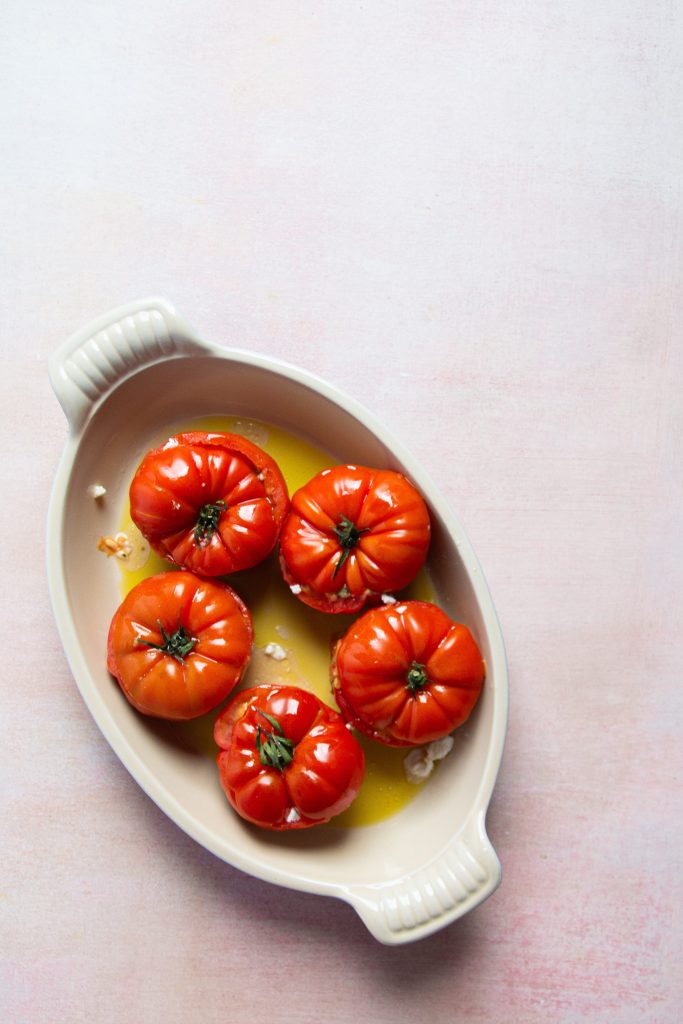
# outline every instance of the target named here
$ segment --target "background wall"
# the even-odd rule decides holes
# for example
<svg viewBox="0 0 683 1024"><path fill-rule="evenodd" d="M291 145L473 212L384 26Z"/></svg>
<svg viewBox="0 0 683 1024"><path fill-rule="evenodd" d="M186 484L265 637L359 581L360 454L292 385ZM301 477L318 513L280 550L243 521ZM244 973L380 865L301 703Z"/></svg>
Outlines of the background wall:
<svg viewBox="0 0 683 1024"><path fill-rule="evenodd" d="M303 1022L598 1022L672 1024L682 1018L681 608L681 221L683 16L671 0L311 3L216 0L98 3L5 0L0 38L2 438L3 799L0 1017L19 1022L240 1022L265 1017ZM47 380L46 359L66 335L110 307L152 293L165 294L206 338L283 357L322 375L363 401L411 445L458 511L486 571L508 644L512 685L509 739L488 825L505 870L503 886L488 903L441 934L401 950L379 947L345 905L268 886L218 862L163 817L116 761L82 704L61 650L46 592L43 539L46 503L67 427Z"/></svg>

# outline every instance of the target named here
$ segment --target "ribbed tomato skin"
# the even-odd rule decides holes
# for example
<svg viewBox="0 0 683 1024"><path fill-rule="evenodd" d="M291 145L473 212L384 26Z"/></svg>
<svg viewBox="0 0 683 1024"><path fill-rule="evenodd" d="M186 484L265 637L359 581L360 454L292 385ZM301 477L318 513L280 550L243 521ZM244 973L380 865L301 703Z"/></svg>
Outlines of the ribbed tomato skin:
<svg viewBox="0 0 683 1024"><path fill-rule="evenodd" d="M364 776L365 758L361 747L346 727L342 718L313 694L300 688L278 685L265 685L239 692L218 717L214 729L215 742L221 749L217 759L221 785L230 803L242 818L264 828L278 831L307 828L326 822L348 808L358 793ZM283 769L263 764L257 746L258 727L272 731L272 724L262 711L277 721L284 737L293 743L292 761Z"/></svg>
<svg viewBox="0 0 683 1024"><path fill-rule="evenodd" d="M480 696L485 676L485 666L479 649L467 626L454 622L438 607L428 602L406 601L370 610L356 620L336 646L332 667L333 690L343 717L358 730L389 746L416 746L444 737L466 721ZM426 678L424 685L411 692L408 676L414 666L420 666Z"/></svg>
<svg viewBox="0 0 683 1024"><path fill-rule="evenodd" d="M212 710L227 697L240 680L249 660L253 641L253 628L249 612L235 591L225 584L205 579L184 571L171 571L145 579L130 591L113 616L108 635L108 669L117 679L128 701L143 714L167 719L186 720L200 716ZM162 628L171 635L181 626L196 642L182 662L144 643L163 644Z"/></svg>
<svg viewBox="0 0 683 1024"><path fill-rule="evenodd" d="M280 537L280 563L285 580L304 603L326 612L354 612L379 601L381 594L401 589L414 579L424 563L430 543L430 517L424 499L402 473L353 465L340 465L321 472L294 494ZM358 532L357 543L345 550L337 531L344 521L352 524Z"/></svg>
<svg viewBox="0 0 683 1024"><path fill-rule="evenodd" d="M276 462L263 450L242 436L229 433L188 432L169 438L164 445L147 453L136 471L129 491L131 518L156 551L170 561L205 576L224 575L252 567L262 561L275 547L289 503L286 483ZM224 503L215 528L204 541L197 537L196 530L202 508Z"/></svg>

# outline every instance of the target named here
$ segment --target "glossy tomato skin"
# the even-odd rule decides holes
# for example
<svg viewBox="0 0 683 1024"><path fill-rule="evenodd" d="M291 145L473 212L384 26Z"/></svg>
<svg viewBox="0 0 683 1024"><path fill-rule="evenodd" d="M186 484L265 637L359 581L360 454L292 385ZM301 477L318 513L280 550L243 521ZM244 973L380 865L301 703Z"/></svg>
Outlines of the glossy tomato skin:
<svg viewBox="0 0 683 1024"><path fill-rule="evenodd" d="M295 493L280 536L280 563L284 578L298 598L313 608L330 613L355 612L380 600L381 594L401 589L413 580L424 563L430 542L430 518L424 499L402 473L352 465L341 465L322 471Z"/></svg>
<svg viewBox="0 0 683 1024"><path fill-rule="evenodd" d="M142 714L167 719L188 720L209 712L227 697L240 680L252 652L253 630L249 612L237 594L227 585L183 571L170 571L144 580L130 591L113 617L108 636L108 670L116 677L128 701ZM165 638L174 638L171 645L178 657L164 651Z"/></svg>
<svg viewBox="0 0 683 1024"><path fill-rule="evenodd" d="M224 575L252 567L262 561L274 548L289 504L286 483L275 461L259 447L241 436L228 433L189 432L173 436L162 446L147 453L135 474L130 489L131 518L156 551L170 561L205 576Z"/></svg>
<svg viewBox="0 0 683 1024"><path fill-rule="evenodd" d="M356 728L370 737L389 746L416 746L442 738L466 721L480 696L485 676L485 667L479 648L467 627L452 621L436 606L428 602L406 601L370 610L356 620L336 647L332 662L333 690L344 718Z"/></svg>
<svg viewBox="0 0 683 1024"><path fill-rule="evenodd" d="M300 688L278 685L265 685L246 690L237 694L217 718L214 730L215 741L221 749L217 759L221 785L230 803L242 818L266 829L278 831L307 828L324 823L348 808L360 790L365 768L364 753L339 714L324 704L313 694ZM290 744L291 760L282 768L263 763L258 747L260 729L261 743L270 733Z"/></svg>

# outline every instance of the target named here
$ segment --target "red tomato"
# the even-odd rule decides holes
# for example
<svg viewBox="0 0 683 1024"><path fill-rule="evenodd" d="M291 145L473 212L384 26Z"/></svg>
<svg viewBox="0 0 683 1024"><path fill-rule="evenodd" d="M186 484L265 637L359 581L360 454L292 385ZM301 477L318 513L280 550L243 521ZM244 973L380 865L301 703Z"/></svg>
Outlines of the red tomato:
<svg viewBox="0 0 683 1024"><path fill-rule="evenodd" d="M323 823L347 809L358 793L364 774L365 760L362 748L346 727L340 715L324 704L312 693L298 688L279 685L265 685L240 692L217 718L214 731L215 739L221 750L217 758L221 784L230 803L241 817L264 828L275 830L300 829Z"/></svg>
<svg viewBox="0 0 683 1024"><path fill-rule="evenodd" d="M130 487L131 518L155 550L170 561L206 576L224 575L255 566L274 549L289 502L286 483L275 461L260 448L243 437L234 434L193 432L171 437L163 446L147 453L137 471Z"/></svg>
<svg viewBox="0 0 683 1024"><path fill-rule="evenodd" d="M467 720L480 695L486 670L478 647L467 627L451 621L436 605L419 601L407 601L368 611L355 621L339 643L333 656L332 672L334 693L344 718L361 732L389 746L414 746L442 738Z"/></svg>
<svg viewBox="0 0 683 1024"><path fill-rule="evenodd" d="M187 571L164 573L145 579L130 591L114 615L108 635L108 669L117 679L129 702L144 714L169 719L187 720L205 714L226 698L240 679L250 657L253 635L251 616L238 595L227 585L199 578Z"/></svg>
<svg viewBox="0 0 683 1024"><path fill-rule="evenodd" d="M425 502L405 476L393 471L346 465L324 470L295 493L280 537L280 561L284 577L294 593L306 604L326 612L356 612L368 602L377 602L382 593L400 589L413 580L424 563L430 540L430 520Z"/></svg>

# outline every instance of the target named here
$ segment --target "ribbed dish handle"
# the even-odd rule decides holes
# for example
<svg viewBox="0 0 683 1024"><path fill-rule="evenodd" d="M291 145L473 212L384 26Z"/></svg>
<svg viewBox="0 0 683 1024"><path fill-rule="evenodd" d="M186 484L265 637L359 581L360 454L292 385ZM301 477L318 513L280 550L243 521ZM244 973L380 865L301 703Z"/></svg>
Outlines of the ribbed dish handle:
<svg viewBox="0 0 683 1024"><path fill-rule="evenodd" d="M156 297L125 305L104 315L77 332L55 351L49 362L49 373L52 386L65 413L71 429L75 433L82 427L95 404L123 380L141 368L168 357L208 352L210 348L201 342L168 302Z"/></svg>
<svg viewBox="0 0 683 1024"><path fill-rule="evenodd" d="M483 822L457 837L430 864L396 881L349 888L346 896L375 938L386 944L400 944L414 941L442 928L484 901L501 883L501 868L499 860L486 834Z"/></svg>

